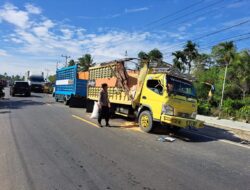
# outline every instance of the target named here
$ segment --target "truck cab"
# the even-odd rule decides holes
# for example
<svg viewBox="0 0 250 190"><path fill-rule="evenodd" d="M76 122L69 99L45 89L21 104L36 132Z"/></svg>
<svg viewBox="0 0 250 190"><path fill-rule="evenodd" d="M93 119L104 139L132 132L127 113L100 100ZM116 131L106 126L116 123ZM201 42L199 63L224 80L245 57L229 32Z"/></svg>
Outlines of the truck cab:
<svg viewBox="0 0 250 190"><path fill-rule="evenodd" d="M199 128L203 126L202 122L196 120L197 104L196 93L192 82L177 76L172 75L165 73L153 72L151 71L146 75L140 97L139 118L139 125L142 130L147 132L151 130L153 126L153 122L158 122L169 125L173 126L177 129L184 128L189 126Z"/></svg>

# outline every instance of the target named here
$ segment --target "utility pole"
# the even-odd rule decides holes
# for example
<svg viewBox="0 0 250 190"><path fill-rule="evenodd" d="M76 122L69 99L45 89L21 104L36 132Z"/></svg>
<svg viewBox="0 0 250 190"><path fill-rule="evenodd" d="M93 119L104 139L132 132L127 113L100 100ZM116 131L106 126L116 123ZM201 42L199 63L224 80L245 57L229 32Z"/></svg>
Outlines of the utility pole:
<svg viewBox="0 0 250 190"><path fill-rule="evenodd" d="M46 79L48 82L48 75L50 70L46 68L45 70L46 72Z"/></svg>
<svg viewBox="0 0 250 190"><path fill-rule="evenodd" d="M222 88L222 92L220 104L219 109L219 117L220 117L223 104L224 94L225 84L227 73L228 64L226 64L226 66L224 76L223 84Z"/></svg>
<svg viewBox="0 0 250 190"><path fill-rule="evenodd" d="M57 61L56 64L56 71L58 69L60 61Z"/></svg>
<svg viewBox="0 0 250 190"><path fill-rule="evenodd" d="M71 57L66 55L62 55L60 56L65 58L65 67L67 66L68 60L67 62L68 58L69 58Z"/></svg>
<svg viewBox="0 0 250 190"><path fill-rule="evenodd" d="M129 57L128 56L128 53L126 49L125 54L125 58Z"/></svg>

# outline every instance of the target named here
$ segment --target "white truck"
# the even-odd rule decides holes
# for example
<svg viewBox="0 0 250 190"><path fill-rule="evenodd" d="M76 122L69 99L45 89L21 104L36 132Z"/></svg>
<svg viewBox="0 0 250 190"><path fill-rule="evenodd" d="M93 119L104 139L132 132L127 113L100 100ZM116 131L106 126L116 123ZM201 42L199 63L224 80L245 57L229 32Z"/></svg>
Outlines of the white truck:
<svg viewBox="0 0 250 190"><path fill-rule="evenodd" d="M45 83L44 75L43 71L41 74L31 74L30 70L29 72L28 70L25 78L25 80L28 82L32 92L43 92L44 85Z"/></svg>

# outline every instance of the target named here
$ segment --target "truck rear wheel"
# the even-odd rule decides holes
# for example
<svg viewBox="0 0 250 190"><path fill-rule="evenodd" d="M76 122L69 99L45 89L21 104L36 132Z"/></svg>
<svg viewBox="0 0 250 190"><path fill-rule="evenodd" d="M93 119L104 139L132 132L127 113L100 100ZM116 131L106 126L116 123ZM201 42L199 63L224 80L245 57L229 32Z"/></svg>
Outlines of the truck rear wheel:
<svg viewBox="0 0 250 190"><path fill-rule="evenodd" d="M91 100L87 100L86 103L86 112L89 113L93 111L94 103L95 102Z"/></svg>
<svg viewBox="0 0 250 190"><path fill-rule="evenodd" d="M70 100L66 100L65 98L64 103L65 105L69 105Z"/></svg>
<svg viewBox="0 0 250 190"><path fill-rule="evenodd" d="M139 116L139 126L142 131L149 133L151 130L152 132L153 126L153 118L151 112L147 110L143 111L142 111Z"/></svg>

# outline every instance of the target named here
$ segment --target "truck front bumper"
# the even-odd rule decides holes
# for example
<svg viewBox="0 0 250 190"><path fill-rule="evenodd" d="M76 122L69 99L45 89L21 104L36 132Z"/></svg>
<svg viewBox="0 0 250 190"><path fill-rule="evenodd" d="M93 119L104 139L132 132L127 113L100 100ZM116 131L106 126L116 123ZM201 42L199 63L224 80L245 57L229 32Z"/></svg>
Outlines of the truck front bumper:
<svg viewBox="0 0 250 190"><path fill-rule="evenodd" d="M204 123L205 122L194 119L183 118L179 117L166 115L162 115L161 118L161 122L167 124L173 125L179 127L184 128L188 127L203 128L204 124Z"/></svg>

